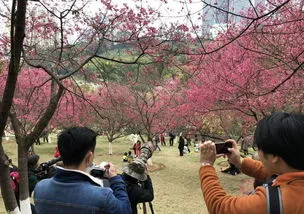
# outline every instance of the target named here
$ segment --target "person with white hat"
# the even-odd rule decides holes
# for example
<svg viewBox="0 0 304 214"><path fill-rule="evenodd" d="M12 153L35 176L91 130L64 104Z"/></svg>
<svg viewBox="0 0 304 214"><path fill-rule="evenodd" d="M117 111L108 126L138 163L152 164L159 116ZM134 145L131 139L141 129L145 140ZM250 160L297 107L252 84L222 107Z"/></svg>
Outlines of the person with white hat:
<svg viewBox="0 0 304 214"><path fill-rule="evenodd" d="M132 210L132 214L137 214L137 204L141 203L150 202L154 199L154 192L151 178L150 177L147 173L146 168L139 164L134 162L133 162L122 168L123 173L122 177L126 184L127 191L129 198ZM149 203L152 212L153 213L152 203ZM143 208L144 209L146 209L144 203Z"/></svg>
<svg viewBox="0 0 304 214"><path fill-rule="evenodd" d="M126 187L131 206L132 210L132 214L137 214L137 204L143 203L143 208L145 214L146 212L145 202L149 202L150 209L152 214L154 213L152 204L151 202L154 198L154 192L152 182L150 177L147 173L147 161L152 155L155 150L155 145L150 141L149 141L141 147L141 152L140 156L136 158L130 163L126 165L122 168L123 174L121 175L126 184Z"/></svg>

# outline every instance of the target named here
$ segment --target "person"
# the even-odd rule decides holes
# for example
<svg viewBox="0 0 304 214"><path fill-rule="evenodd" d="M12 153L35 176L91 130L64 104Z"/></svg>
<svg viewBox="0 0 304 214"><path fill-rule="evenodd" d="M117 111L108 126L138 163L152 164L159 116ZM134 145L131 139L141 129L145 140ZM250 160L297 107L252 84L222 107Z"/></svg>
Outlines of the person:
<svg viewBox="0 0 304 214"><path fill-rule="evenodd" d="M183 152L185 144L185 141L183 137L181 135L178 142L179 143L178 147L180 154L180 156L183 156L184 152Z"/></svg>
<svg viewBox="0 0 304 214"><path fill-rule="evenodd" d="M235 166L235 165L228 161L229 167L225 169L221 170L221 172L226 173L228 173L232 175L236 175L241 173L240 169Z"/></svg>
<svg viewBox="0 0 304 214"><path fill-rule="evenodd" d="M4 154L5 158L8 160L10 176L11 180L11 185L15 195L18 205L19 207L19 188L20 178L20 174L17 166L13 164L12 159L9 158L7 154Z"/></svg>
<svg viewBox="0 0 304 214"><path fill-rule="evenodd" d="M56 167L56 173L54 177L40 181L36 186L34 193L34 200L37 213L49 214L58 212L67 214L74 213L80 213L84 214L91 213L127 214L131 213L131 208L127 193L125 183L117 173L115 166L110 162L105 165L109 186L105 187L105 180L99 179L94 177L89 174L92 168L96 143L96 138L97 134L91 129L84 127L74 127L62 131L58 137L58 147L63 163L63 167Z"/></svg>
<svg viewBox="0 0 304 214"><path fill-rule="evenodd" d="M130 133L129 138L131 145L132 146L136 143L139 137L138 134L131 134Z"/></svg>
<svg viewBox="0 0 304 214"><path fill-rule="evenodd" d="M278 175L274 174L272 175L268 178L266 180L262 180L254 179L253 185L253 189L255 189L259 186L263 186L264 184L268 184L273 182L273 181L277 176ZM258 152L254 152L252 155L252 159L254 160L258 160L260 161L258 154ZM251 191L250 194L252 193Z"/></svg>
<svg viewBox="0 0 304 214"><path fill-rule="evenodd" d="M44 143L49 143L49 134L52 133L48 130L44 130L36 140L35 144L37 145L41 145L40 137L41 138L42 138Z"/></svg>
<svg viewBox="0 0 304 214"><path fill-rule="evenodd" d="M186 150L189 154L191 152L190 149L189 145L190 147L191 145L191 138L187 137L189 138L185 137L186 140L185 143Z"/></svg>
<svg viewBox="0 0 304 214"><path fill-rule="evenodd" d="M183 150L183 154L187 154L190 153L190 150L188 146L187 145L186 143Z"/></svg>
<svg viewBox="0 0 304 214"><path fill-rule="evenodd" d="M137 143L138 139L139 136L136 134L131 134L129 135L130 143L130 150L131 148L134 152L134 156L136 156L135 144Z"/></svg>
<svg viewBox="0 0 304 214"><path fill-rule="evenodd" d="M39 159L40 159L39 155L38 155L34 153L30 153L28 156L28 174L29 190L29 194L31 198L33 192L36 185L39 181L39 179L36 174L36 171L38 167L39 163Z"/></svg>
<svg viewBox="0 0 304 214"><path fill-rule="evenodd" d="M131 161L132 163L133 157L131 151L129 151L127 156L129 164Z"/></svg>
<svg viewBox="0 0 304 214"><path fill-rule="evenodd" d="M191 139L190 135L187 134L185 138L186 140L187 145L190 146L191 146Z"/></svg>
<svg viewBox="0 0 304 214"><path fill-rule="evenodd" d="M195 143L198 143L199 139L198 134L195 134L194 139Z"/></svg>
<svg viewBox="0 0 304 214"><path fill-rule="evenodd" d="M251 135L247 135L249 136L244 137L241 142L241 150L243 150L244 154L244 155L248 155L249 154L248 150L250 145L253 145L253 136Z"/></svg>
<svg viewBox="0 0 304 214"><path fill-rule="evenodd" d="M36 175L36 169L38 168L39 156L36 154L32 152L29 152L27 157L28 173L28 179L29 195L31 198L32 192L33 192L36 185L39 181L38 177ZM11 172L10 170L11 183L15 196L18 206L20 206L19 193L19 188L21 177L20 178L20 173L17 167L11 163L13 166L13 168L10 168ZM32 203L31 205L30 203L32 214L36 214L35 208ZM11 161L10 159L9 162Z"/></svg>
<svg viewBox="0 0 304 214"><path fill-rule="evenodd" d="M56 146L55 149L54 157L56 158L60 157L60 153L58 149L58 146Z"/></svg>
<svg viewBox="0 0 304 214"><path fill-rule="evenodd" d="M159 135L157 133L154 138L155 146L157 150L158 148L158 151L161 151L161 148L159 147L160 141Z"/></svg>
<svg viewBox="0 0 304 214"><path fill-rule="evenodd" d="M128 162L128 154L129 153L125 152L122 158L123 162Z"/></svg>
<svg viewBox="0 0 304 214"><path fill-rule="evenodd" d="M304 148L304 115L300 114L278 112L280 113L274 113L258 122L254 136L254 143L257 144L260 161L253 160L249 158L242 159L238 150L235 140L227 140L232 142L234 148L229 148L228 158L231 163L241 168L242 172L259 180L265 180L273 174L279 174L272 183L272 187L279 187L281 192L282 208L284 214L304 213L304 198L302 197L304 190L304 158L303 154ZM201 183L201 187L209 213L234 213L243 214L247 213L256 214L266 214L268 205L267 197L270 195L265 191L270 187L261 186L257 187L254 193L250 195L240 197L227 195L220 184L213 165L216 158L215 147L214 142L208 141L200 145L200 164L199 175ZM268 210L273 211L274 209Z"/></svg>
<svg viewBox="0 0 304 214"><path fill-rule="evenodd" d="M139 157L140 153L141 145L141 141L139 140L134 144L133 148L135 153L135 157Z"/></svg>
<svg viewBox="0 0 304 214"><path fill-rule="evenodd" d="M128 164L130 165L123 167L122 171L123 171L122 177L126 183L126 186L132 210L132 214L137 214L138 212L137 208L137 204L141 203L145 203L143 205L144 213L146 213L146 209L145 202L149 202L149 205L152 213L154 213L153 207L151 202L154 198L154 192L151 178L150 177L147 173L145 168L141 168L141 167L136 168L137 165L132 164Z"/></svg>
<svg viewBox="0 0 304 214"><path fill-rule="evenodd" d="M130 149L132 149L134 153L135 158L136 156L136 150L137 144L136 146L137 142L135 142Z"/></svg>
<svg viewBox="0 0 304 214"><path fill-rule="evenodd" d="M18 171L18 167L15 165L13 163L11 158L9 158L7 154L4 154L5 157L8 161L9 171L12 172Z"/></svg>
<svg viewBox="0 0 304 214"><path fill-rule="evenodd" d="M194 139L194 152L199 152L199 146L200 142L199 139L198 134L195 134ZM205 141L200 141L203 142Z"/></svg>
<svg viewBox="0 0 304 214"><path fill-rule="evenodd" d="M200 144L196 143L194 145L194 152L198 153L199 151L199 145Z"/></svg>
<svg viewBox="0 0 304 214"><path fill-rule="evenodd" d="M165 137L166 136L162 133L160 136L161 145L164 146L166 146Z"/></svg>
<svg viewBox="0 0 304 214"><path fill-rule="evenodd" d="M169 145L172 146L173 146L174 142L175 136L172 132L169 132Z"/></svg>

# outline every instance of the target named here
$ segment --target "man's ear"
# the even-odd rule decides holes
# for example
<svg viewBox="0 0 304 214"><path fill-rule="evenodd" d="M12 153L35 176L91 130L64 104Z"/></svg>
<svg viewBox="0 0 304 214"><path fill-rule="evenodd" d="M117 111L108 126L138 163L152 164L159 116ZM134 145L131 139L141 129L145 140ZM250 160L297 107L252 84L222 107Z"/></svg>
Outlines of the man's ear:
<svg viewBox="0 0 304 214"><path fill-rule="evenodd" d="M280 162L281 161L281 157L277 156L278 155L273 155L271 154L269 158L270 158L271 163L276 164Z"/></svg>
<svg viewBox="0 0 304 214"><path fill-rule="evenodd" d="M85 157L85 162L87 166L90 166L93 162L94 155L92 151L88 151Z"/></svg>

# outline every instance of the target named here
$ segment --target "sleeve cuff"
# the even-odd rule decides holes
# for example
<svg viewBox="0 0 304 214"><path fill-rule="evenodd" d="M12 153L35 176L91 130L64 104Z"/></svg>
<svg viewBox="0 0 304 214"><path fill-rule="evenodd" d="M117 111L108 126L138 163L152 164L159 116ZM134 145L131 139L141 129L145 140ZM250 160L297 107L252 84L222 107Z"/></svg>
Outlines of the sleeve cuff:
<svg viewBox="0 0 304 214"><path fill-rule="evenodd" d="M111 178L109 178L109 182L111 183L118 182L124 182L122 178L120 177L122 176L117 175Z"/></svg>

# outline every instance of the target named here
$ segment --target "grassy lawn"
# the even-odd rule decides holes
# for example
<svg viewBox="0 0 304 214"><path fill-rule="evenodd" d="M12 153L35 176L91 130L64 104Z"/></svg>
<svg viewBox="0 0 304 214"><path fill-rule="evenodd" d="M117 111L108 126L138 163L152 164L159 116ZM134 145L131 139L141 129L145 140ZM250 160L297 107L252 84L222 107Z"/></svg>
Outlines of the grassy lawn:
<svg viewBox="0 0 304 214"><path fill-rule="evenodd" d="M154 166L161 166L160 169L151 171L150 174L153 184L155 197L153 203L154 210L156 214L177 214L175 213L203 214L208 213L203 198L198 177L199 161L199 154L195 153L187 154L181 158L176 144L172 147L161 147L162 151L155 151L152 158ZM113 144L113 155L108 155L108 145L105 138L99 137L95 153L95 162L98 163L102 161L110 161L115 164L119 171L123 164L122 159L122 154L127 151L130 146L130 141L126 138L119 139L118 141ZM247 176L242 174L237 176L233 176L218 172L221 183L225 189L229 194L238 195L250 189L251 181ZM40 162L52 160L55 149L55 135L51 144L43 144L39 146L35 146L35 152L40 155ZM4 141L3 143L5 151L12 158L13 163L17 163L16 158L17 149L15 143L11 141ZM226 161L222 158L216 161L215 167L218 171L222 167L226 167ZM5 213L2 198L0 194L0 214ZM143 211L139 209L139 214Z"/></svg>

